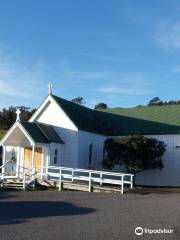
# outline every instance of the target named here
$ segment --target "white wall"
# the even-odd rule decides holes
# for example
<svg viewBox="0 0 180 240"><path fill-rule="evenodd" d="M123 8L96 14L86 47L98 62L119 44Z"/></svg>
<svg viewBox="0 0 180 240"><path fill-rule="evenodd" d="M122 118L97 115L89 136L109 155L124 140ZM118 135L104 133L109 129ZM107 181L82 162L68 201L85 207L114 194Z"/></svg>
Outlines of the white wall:
<svg viewBox="0 0 180 240"><path fill-rule="evenodd" d="M63 144L51 143L50 146L50 152L49 165L62 166L63 164L64 147L64 145ZM54 165L55 150L57 150L57 163L55 164Z"/></svg>
<svg viewBox="0 0 180 240"><path fill-rule="evenodd" d="M81 168L87 168L100 169L102 168L103 152L104 141L106 138L106 136L101 135L93 133L83 131L79 131L79 146L78 163L78 167ZM92 142L93 147L92 148L92 161L90 167L89 164L89 147Z"/></svg>
<svg viewBox="0 0 180 240"><path fill-rule="evenodd" d="M153 137L159 140L164 141L167 146L166 147L166 151L163 157L163 161L164 167L162 170L152 170L144 171L140 173L137 174L136 179L136 183L139 184L144 185L165 186L180 186L180 148L176 148L176 146L180 146L180 135L151 135L146 137Z"/></svg>
<svg viewBox="0 0 180 240"><path fill-rule="evenodd" d="M136 175L136 184L144 185L161 186L180 186L180 148L176 148L176 146L180 146L180 135L150 135L146 137L152 137L164 142L166 145L166 151L163 156L163 164L164 166L162 170L150 170L141 172ZM78 167L85 168L89 167L88 163L89 159L89 145L93 142L92 168L97 169L103 168L102 167L103 151L103 147L104 141L107 137L101 135L85 132L83 131L79 131L79 150ZM114 169L114 171L119 172L124 172L124 169L117 166Z"/></svg>
<svg viewBox="0 0 180 240"><path fill-rule="evenodd" d="M77 131L78 130L76 126L74 124L69 118L66 114L53 99L50 99L45 105L44 103L44 108L40 111L39 112L33 121L36 121L49 124L55 126L69 129Z"/></svg>
<svg viewBox="0 0 180 240"><path fill-rule="evenodd" d="M53 126L55 130L58 134L65 144L61 144L61 146L51 144L50 157L50 161L51 165L53 163L55 146L56 147L58 148L59 159L58 160L58 164L61 164L61 166L72 167L77 167L77 163L78 159L77 157L78 153L78 132L76 127L59 106L52 100L53 101L47 102L46 106L34 120L43 123L48 124Z"/></svg>
<svg viewBox="0 0 180 240"><path fill-rule="evenodd" d="M180 148L176 148L176 146L180 146L180 135L174 134L170 134L168 135L146 135L146 137L155 138L159 140L164 142L166 145L166 151L163 156L162 158L164 167L160 170L149 170L141 172L136 175L136 184L140 185L159 186L180 186ZM114 167L113 171L118 172L127 172L124 168L117 166Z"/></svg>
<svg viewBox="0 0 180 240"><path fill-rule="evenodd" d="M59 135L64 142L65 143L63 146L63 157L62 166L71 167L77 167L78 157L78 146L79 142L78 135L78 131L76 131L68 129L58 127L54 127L55 130Z"/></svg>

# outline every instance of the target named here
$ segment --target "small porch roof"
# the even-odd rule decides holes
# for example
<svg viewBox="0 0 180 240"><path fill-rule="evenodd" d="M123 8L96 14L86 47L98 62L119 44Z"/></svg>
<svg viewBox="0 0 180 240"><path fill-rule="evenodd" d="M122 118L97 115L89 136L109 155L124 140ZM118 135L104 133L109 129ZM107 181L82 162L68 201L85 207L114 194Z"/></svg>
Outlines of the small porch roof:
<svg viewBox="0 0 180 240"><path fill-rule="evenodd" d="M21 122L22 125L31 137L35 142L44 143L55 143L64 144L64 143L57 133L55 131L52 126L45 124L34 122Z"/></svg>
<svg viewBox="0 0 180 240"><path fill-rule="evenodd" d="M34 122L23 122L17 121L11 128L0 142L0 145L11 145L9 144L17 145L22 144L27 146L28 142L32 145L34 145L37 143L47 144L54 143L65 144L53 128L52 126L45 124Z"/></svg>

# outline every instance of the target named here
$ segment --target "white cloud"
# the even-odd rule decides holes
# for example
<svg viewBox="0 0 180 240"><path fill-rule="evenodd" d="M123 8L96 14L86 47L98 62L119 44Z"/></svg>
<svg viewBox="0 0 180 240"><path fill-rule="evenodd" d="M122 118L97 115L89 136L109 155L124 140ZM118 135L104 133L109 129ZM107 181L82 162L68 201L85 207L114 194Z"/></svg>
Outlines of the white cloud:
<svg viewBox="0 0 180 240"><path fill-rule="evenodd" d="M34 96L29 92L31 91L26 90L21 86L17 86L17 83L15 83L11 84L0 80L0 95L8 96L12 97L23 98L31 98Z"/></svg>
<svg viewBox="0 0 180 240"><path fill-rule="evenodd" d="M168 50L176 49L180 49L180 22L171 23L167 22L161 22L161 23L158 28L156 34L156 40L160 46Z"/></svg>
<svg viewBox="0 0 180 240"><path fill-rule="evenodd" d="M103 86L105 87L101 87L97 89L97 91L110 94L119 94L134 95L145 95L151 93L148 91L143 89L139 89L139 90L135 88L125 87L108 86L107 86Z"/></svg>
<svg viewBox="0 0 180 240"><path fill-rule="evenodd" d="M90 71L76 70L69 70L65 72L65 73L68 78L84 80L91 80L105 78L109 77L111 74L111 73L105 70Z"/></svg>
<svg viewBox="0 0 180 240"><path fill-rule="evenodd" d="M95 53L91 52L93 53L87 52L78 52L76 53L82 56L84 56L90 58L104 60L113 61L117 61L117 59L111 56L103 54L97 53Z"/></svg>
<svg viewBox="0 0 180 240"><path fill-rule="evenodd" d="M21 63L24 62L20 60L15 57L8 54L2 54L0 51L0 96L4 96L22 99L25 99L36 98L37 95L38 97L38 93L42 87L44 83L45 78L45 74L43 70L43 67L38 61L32 65L25 64Z"/></svg>
<svg viewBox="0 0 180 240"><path fill-rule="evenodd" d="M136 73L121 77L119 81L113 81L109 86L108 84L100 87L96 89L96 91L101 92L108 94L115 94L134 95L144 95L151 94L155 92L153 88L152 81L149 81L149 79L145 77L142 73Z"/></svg>

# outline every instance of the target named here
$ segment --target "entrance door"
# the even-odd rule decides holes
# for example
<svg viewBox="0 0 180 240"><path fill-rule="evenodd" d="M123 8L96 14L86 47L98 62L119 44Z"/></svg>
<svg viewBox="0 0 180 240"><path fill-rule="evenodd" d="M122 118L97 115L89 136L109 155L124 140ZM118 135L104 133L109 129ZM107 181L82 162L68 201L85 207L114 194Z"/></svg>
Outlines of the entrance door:
<svg viewBox="0 0 180 240"><path fill-rule="evenodd" d="M30 148L25 148L24 151L24 165L25 171L26 171L32 167L32 149Z"/></svg>
<svg viewBox="0 0 180 240"><path fill-rule="evenodd" d="M36 147L35 150L35 158L34 156L35 169L37 173L41 174L42 166L42 148L40 147ZM27 170L31 168L32 166L32 148L28 148L30 147L24 149L24 166L26 169Z"/></svg>
<svg viewBox="0 0 180 240"><path fill-rule="evenodd" d="M41 174L42 172L41 173L42 167L42 148L35 148L35 169L37 173Z"/></svg>

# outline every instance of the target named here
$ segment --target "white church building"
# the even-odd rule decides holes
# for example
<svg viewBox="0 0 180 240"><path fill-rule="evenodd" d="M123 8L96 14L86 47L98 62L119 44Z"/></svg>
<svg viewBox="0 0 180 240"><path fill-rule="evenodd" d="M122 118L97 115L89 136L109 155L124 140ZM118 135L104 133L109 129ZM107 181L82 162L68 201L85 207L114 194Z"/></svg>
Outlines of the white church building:
<svg viewBox="0 0 180 240"><path fill-rule="evenodd" d="M157 123L154 121L149 121L135 117L115 114L90 109L76 104L56 96L50 93L47 97L37 109L28 122L22 122L20 119L20 111L17 112L17 120L0 142L3 148L3 165L8 161L6 172L9 171L8 176L13 176L14 171L20 176L24 170L35 168L39 175L45 174L47 170L48 166L63 166L75 168L92 169L102 169L103 153L104 142L108 137L115 136L123 136L132 133L137 133L156 138L165 142L166 146L166 151L163 160L164 168L161 170L153 170L147 171L137 174L136 183L143 185L166 186L180 186L180 127L164 123ZM121 171L117 166L116 171Z"/></svg>

